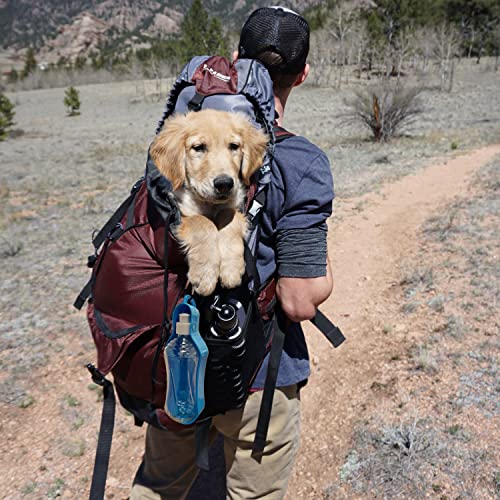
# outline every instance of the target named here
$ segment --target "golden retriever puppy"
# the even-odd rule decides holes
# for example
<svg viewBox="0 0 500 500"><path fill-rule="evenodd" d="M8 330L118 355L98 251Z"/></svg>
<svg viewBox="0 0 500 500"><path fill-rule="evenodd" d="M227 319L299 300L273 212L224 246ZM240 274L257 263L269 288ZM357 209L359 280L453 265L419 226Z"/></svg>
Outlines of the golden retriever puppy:
<svg viewBox="0 0 500 500"><path fill-rule="evenodd" d="M199 295L210 295L214 290L219 279L223 287L232 288L240 284L245 269L244 258L244 240L247 229L246 217L240 212L251 176L262 164L267 145L267 136L252 125L244 115L208 109L172 117L167 121L151 146L150 154L158 169L171 183L181 214L181 222L176 231L176 236L186 254L189 269L188 278L194 289Z"/></svg>

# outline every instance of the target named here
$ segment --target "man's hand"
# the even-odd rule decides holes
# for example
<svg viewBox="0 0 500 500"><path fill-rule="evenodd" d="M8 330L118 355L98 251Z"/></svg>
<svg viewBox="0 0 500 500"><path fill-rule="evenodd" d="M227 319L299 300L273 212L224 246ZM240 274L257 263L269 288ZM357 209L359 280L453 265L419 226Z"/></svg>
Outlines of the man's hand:
<svg viewBox="0 0 500 500"><path fill-rule="evenodd" d="M326 276L313 278L300 278L282 277L278 279L276 290L276 294L282 308L286 315L291 321L298 322L312 319L316 313L316 308L330 296L333 288L333 280L328 259L327 262Z"/></svg>

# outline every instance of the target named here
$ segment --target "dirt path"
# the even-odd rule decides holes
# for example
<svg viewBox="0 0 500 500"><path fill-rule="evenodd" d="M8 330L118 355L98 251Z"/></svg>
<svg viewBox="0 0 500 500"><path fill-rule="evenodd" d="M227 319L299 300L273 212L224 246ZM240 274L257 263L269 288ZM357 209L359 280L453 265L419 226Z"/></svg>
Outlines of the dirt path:
<svg viewBox="0 0 500 500"><path fill-rule="evenodd" d="M500 145L493 145L457 157L446 162L436 164L387 186L379 193L341 202L336 211L336 221L330 231L329 249L334 271L335 285L334 292L322 309L342 327L349 340L338 350L333 351L325 340L310 326L306 327L313 364L313 371L308 388L303 391L303 434L302 450L290 488L288 498L321 498L321 492L334 480L349 448L353 425L372 406L381 402L370 388L374 382L383 378L384 367L393 351L398 349L399 334L397 325L395 335L384 333L384 325L397 316L399 305L392 300L389 292L401 275L400 267L418 252L418 229L427 218L439 212L440 207L457 195L466 193L470 176L500 152ZM403 332L410 338L415 332Z"/></svg>

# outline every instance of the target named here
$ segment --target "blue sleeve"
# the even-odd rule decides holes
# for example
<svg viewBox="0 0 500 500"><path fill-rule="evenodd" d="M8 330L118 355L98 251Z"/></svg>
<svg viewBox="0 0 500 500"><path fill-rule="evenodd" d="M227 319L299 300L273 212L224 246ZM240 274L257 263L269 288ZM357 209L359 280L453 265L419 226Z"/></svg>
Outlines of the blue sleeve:
<svg viewBox="0 0 500 500"><path fill-rule="evenodd" d="M294 137L283 142L277 147L275 168L271 187L269 191L269 208L272 214L273 237L272 243L278 276L305 278L326 276L327 244L327 228L326 221L332 212L332 203L334 195L332 175L329 162L325 154L318 148L302 137Z"/></svg>
<svg viewBox="0 0 500 500"><path fill-rule="evenodd" d="M315 227L325 222L332 213L332 203L334 196L333 179L329 162L325 154L321 151L308 160L306 155L293 155L293 149L289 157L289 163L281 168L283 187L283 209L275 227L277 231L292 229L302 229Z"/></svg>

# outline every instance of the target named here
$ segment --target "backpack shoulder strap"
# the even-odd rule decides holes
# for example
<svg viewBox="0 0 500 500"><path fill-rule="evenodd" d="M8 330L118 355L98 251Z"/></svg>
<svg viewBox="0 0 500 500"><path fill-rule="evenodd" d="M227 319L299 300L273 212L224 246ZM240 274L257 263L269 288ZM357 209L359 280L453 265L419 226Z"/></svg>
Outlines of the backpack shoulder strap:
<svg viewBox="0 0 500 500"><path fill-rule="evenodd" d="M280 126L276 125L274 125L273 129L275 137L275 143L279 143L291 137L294 137L295 135L284 128Z"/></svg>

